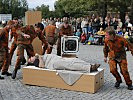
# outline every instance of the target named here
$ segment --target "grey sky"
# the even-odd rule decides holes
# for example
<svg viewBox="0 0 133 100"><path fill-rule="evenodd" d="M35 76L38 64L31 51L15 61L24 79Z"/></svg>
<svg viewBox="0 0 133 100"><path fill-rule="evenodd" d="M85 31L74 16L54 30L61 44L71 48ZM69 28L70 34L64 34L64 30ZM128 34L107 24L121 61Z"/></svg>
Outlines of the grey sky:
<svg viewBox="0 0 133 100"><path fill-rule="evenodd" d="M56 0L27 0L28 2L29 8L36 8L34 7L39 6L43 4L48 5L49 5L50 9L50 10L54 10L54 5L55 1L58 1Z"/></svg>

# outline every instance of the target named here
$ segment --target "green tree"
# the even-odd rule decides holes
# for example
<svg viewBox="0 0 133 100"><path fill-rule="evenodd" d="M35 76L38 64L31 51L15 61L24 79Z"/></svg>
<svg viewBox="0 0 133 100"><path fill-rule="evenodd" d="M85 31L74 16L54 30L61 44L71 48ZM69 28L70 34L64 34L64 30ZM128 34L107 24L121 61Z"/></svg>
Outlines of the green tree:
<svg viewBox="0 0 133 100"><path fill-rule="evenodd" d="M88 2L88 0L58 0L57 2L56 0L55 6L55 10L58 14L59 12L59 15L68 16L73 16L71 17L77 16L81 14L85 14L85 11L87 11L89 7Z"/></svg>
<svg viewBox="0 0 133 100"><path fill-rule="evenodd" d="M129 10L128 8L131 6L131 1L133 0L94 0L90 1L90 3L91 5L89 6L98 11L99 9L100 13L102 13L105 17L107 13L107 11L116 12L120 12L120 17L122 20L123 21L124 21L125 13L130 11Z"/></svg>
<svg viewBox="0 0 133 100"><path fill-rule="evenodd" d="M130 11L130 18L133 24L133 0L131 2L131 6L129 7Z"/></svg>
<svg viewBox="0 0 133 100"><path fill-rule="evenodd" d="M21 11L21 15L22 17L25 16L25 13L28 9L28 5L27 0L21 0L21 8L20 6Z"/></svg>
<svg viewBox="0 0 133 100"><path fill-rule="evenodd" d="M0 0L0 13L3 14L12 14L13 18L14 17L22 18L25 14L25 11L29 10L28 9L28 5L27 0Z"/></svg>
<svg viewBox="0 0 133 100"><path fill-rule="evenodd" d="M49 6L47 5L42 4L39 8L39 6L36 7L36 10L41 11L42 11L42 17L45 18L56 17L56 15L55 11L51 11L49 10Z"/></svg>
<svg viewBox="0 0 133 100"><path fill-rule="evenodd" d="M63 5L60 1L56 1L55 4L55 11L56 17L62 17L66 15L64 8L63 10Z"/></svg>
<svg viewBox="0 0 133 100"><path fill-rule="evenodd" d="M49 6L47 5L42 4L41 7L37 6L36 9L36 10L41 11L42 11L42 16L43 18L47 18L49 15L50 11L49 10Z"/></svg>
<svg viewBox="0 0 133 100"><path fill-rule="evenodd" d="M85 15L85 14L87 15L89 11L94 11L95 13L95 11L100 15L104 16L104 17L106 16L108 11L113 12L120 12L120 16L123 21L124 21L124 17L126 12L129 12L129 9L127 8L131 7L132 8L133 3L130 2L133 2L133 0L58 0L57 2L56 0L55 7L55 12L59 13L58 14L58 15L63 16L67 15L72 16L81 15ZM131 8L130 11L131 12L132 12Z"/></svg>

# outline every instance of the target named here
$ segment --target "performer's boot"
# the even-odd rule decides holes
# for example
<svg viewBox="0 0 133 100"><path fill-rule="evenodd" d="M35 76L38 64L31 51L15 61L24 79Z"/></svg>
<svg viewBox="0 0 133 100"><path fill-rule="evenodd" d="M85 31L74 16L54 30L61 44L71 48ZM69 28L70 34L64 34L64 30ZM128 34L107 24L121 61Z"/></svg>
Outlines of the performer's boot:
<svg viewBox="0 0 133 100"><path fill-rule="evenodd" d="M115 86L117 89L120 88L120 83L121 85L122 81L117 81L115 84Z"/></svg>
<svg viewBox="0 0 133 100"><path fill-rule="evenodd" d="M132 85L128 85L128 89L131 90L133 90L133 86Z"/></svg>
<svg viewBox="0 0 133 100"><path fill-rule="evenodd" d="M1 76L1 71L0 74L0 80L3 80L5 78Z"/></svg>
<svg viewBox="0 0 133 100"><path fill-rule="evenodd" d="M25 58L19 57L18 56L16 63L15 68L13 72L11 77L13 78L11 79L15 79L16 77L16 76L18 69L22 68L21 67L21 63L20 65L21 61Z"/></svg>
<svg viewBox="0 0 133 100"><path fill-rule="evenodd" d="M7 70L7 72L3 72L1 73L2 75L11 76L12 74L11 72L10 74Z"/></svg>
<svg viewBox="0 0 133 100"><path fill-rule="evenodd" d="M24 65L26 63L26 59L24 57L21 63L21 65Z"/></svg>
<svg viewBox="0 0 133 100"><path fill-rule="evenodd" d="M13 78L11 79L15 79L16 77L16 76L18 69L14 69L14 70L11 77Z"/></svg>
<svg viewBox="0 0 133 100"><path fill-rule="evenodd" d="M3 80L5 78L1 76L0 75L0 80Z"/></svg>

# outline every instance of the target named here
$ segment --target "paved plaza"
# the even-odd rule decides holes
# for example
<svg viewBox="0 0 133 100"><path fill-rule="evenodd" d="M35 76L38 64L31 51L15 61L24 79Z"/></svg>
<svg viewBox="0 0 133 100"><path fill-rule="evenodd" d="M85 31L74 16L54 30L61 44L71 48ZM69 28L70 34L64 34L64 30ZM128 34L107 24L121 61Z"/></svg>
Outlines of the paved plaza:
<svg viewBox="0 0 133 100"><path fill-rule="evenodd" d="M108 64L104 63L103 58L103 46L88 45L84 45L80 44L79 52L78 57L81 59L91 63L99 63L101 64L101 68L104 68L105 70L104 79L105 77L105 82L103 86L96 92L98 93L93 94L78 92L73 91L63 90L52 88L43 87L33 86L24 85L22 81L22 69L18 71L18 73L16 79L14 80L9 77L5 76L5 80L0 80L0 100L133 100L133 91L129 90L128 91L124 79L123 82L121 85L120 89L116 89L114 86L115 80L114 78L109 71L109 67ZM132 81L133 79L133 56L129 53L131 52L127 52L128 64L129 71ZM10 66L10 70L12 73L14 65L16 61L16 54L15 54L12 61L12 65ZM55 49L54 47L53 53L55 53Z"/></svg>

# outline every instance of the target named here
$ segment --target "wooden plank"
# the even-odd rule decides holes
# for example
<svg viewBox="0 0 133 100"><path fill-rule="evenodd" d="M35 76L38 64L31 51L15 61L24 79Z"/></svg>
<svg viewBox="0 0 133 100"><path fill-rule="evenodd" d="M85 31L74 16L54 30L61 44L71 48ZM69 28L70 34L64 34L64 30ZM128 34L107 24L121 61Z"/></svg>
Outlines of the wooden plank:
<svg viewBox="0 0 133 100"><path fill-rule="evenodd" d="M36 53L40 55L42 55L43 50L42 49L42 42L37 36L33 41L32 43L34 50L35 55Z"/></svg>

